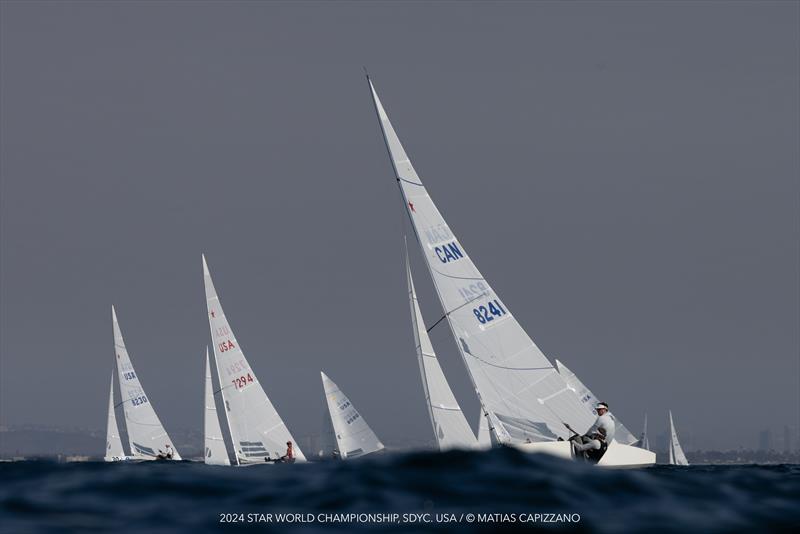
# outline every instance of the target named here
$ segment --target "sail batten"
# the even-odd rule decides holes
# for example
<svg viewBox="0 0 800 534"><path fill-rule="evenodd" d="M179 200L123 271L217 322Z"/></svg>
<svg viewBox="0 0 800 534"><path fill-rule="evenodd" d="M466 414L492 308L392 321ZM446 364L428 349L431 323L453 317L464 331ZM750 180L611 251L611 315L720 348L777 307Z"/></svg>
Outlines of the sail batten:
<svg viewBox="0 0 800 534"><path fill-rule="evenodd" d="M409 218L452 333L479 398L487 412L493 414L514 441L537 440L552 440L569 437L564 423L568 423L577 430L585 431L594 423L594 415L582 405L575 393L567 391L551 398L550 402L539 401L567 387L552 365L519 324L509 308L491 287L469 257L463 245L450 228L429 195L407 155L370 80L369 85L385 141Z"/></svg>
<svg viewBox="0 0 800 534"><path fill-rule="evenodd" d="M205 257L202 257L208 317L220 387L236 458L237 464L256 463L264 462L267 457L274 458L282 456L287 442L291 441L294 446L294 454L296 461L305 461L306 458L268 397L247 360L222 309Z"/></svg>

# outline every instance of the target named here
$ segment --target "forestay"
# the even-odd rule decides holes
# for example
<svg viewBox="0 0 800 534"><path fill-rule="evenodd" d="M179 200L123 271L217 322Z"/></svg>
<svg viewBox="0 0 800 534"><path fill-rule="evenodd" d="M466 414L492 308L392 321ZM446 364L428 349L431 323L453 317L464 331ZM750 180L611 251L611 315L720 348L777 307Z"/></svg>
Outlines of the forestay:
<svg viewBox="0 0 800 534"><path fill-rule="evenodd" d="M327 404L337 443L340 459L353 458L382 450L384 446L363 418L358 412L347 397L333 381L321 371L321 376Z"/></svg>
<svg viewBox="0 0 800 534"><path fill-rule="evenodd" d="M218 416L214 395L208 348L206 350L205 375L205 400L204 423L204 463L211 465L231 465L226 448Z"/></svg>
<svg viewBox="0 0 800 534"><path fill-rule="evenodd" d="M370 81L373 99L396 176L410 218L450 327L479 397L485 408L501 422L513 441L544 441L569 437L564 423L568 423L577 431L584 432L593 424L594 418L519 324L507 306L480 273L434 204L408 158ZM489 214L476 212L482 218L491 218Z"/></svg>
<svg viewBox="0 0 800 534"><path fill-rule="evenodd" d="M114 379L112 370L110 385L107 425L107 442L104 461L117 461L124 458L125 454L120 436L115 414L114 395Z"/></svg>
<svg viewBox="0 0 800 534"><path fill-rule="evenodd" d="M557 368L561 376L572 390L575 391L579 398L586 408L595 417L597 416L595 407L599 400L580 380L574 373L561 362L556 359ZM634 444L639 440L624 426L620 420L615 417L610 410L609 414L615 422L615 426L616 430L614 439L618 442L628 445Z"/></svg>
<svg viewBox="0 0 800 534"><path fill-rule="evenodd" d="M117 319L114 307L112 305L112 314L115 350L122 403L132 456L138 459L155 460L159 450L166 452L168 446L172 448L173 454L172 459L177 460L181 459L177 449L172 442L160 421L149 399L143 389L129 357Z"/></svg>
<svg viewBox="0 0 800 534"><path fill-rule="evenodd" d="M669 452L669 463L672 465L687 466L689 465L688 461L680 444L675 426L673 420L672 414L670 409L669 414L670 437Z"/></svg>
<svg viewBox="0 0 800 534"><path fill-rule="evenodd" d="M220 385L237 461L239 464L263 462L268 455L274 459L283 455L288 441L293 441L296 461L305 461L305 456L270 401L245 357L224 313L219 300L204 255L203 257L204 279L208 316Z"/></svg>
<svg viewBox="0 0 800 534"><path fill-rule="evenodd" d="M415 344L426 401L435 436L440 450L457 448L466 449L477 447L477 441L444 375L425 327L414 288L408 256L406 250L406 265L408 288Z"/></svg>

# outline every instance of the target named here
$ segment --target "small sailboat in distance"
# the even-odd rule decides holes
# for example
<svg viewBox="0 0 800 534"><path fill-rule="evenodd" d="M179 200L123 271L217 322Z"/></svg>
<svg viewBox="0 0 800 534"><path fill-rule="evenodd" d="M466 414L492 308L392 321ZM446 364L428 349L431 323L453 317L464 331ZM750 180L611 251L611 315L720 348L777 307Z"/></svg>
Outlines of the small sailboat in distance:
<svg viewBox="0 0 800 534"><path fill-rule="evenodd" d="M281 457L288 441L293 443L295 462L305 462L306 458L268 397L245 356L223 311L204 254L202 259L209 325L213 342L215 362L237 465L264 463L266 458L273 460Z"/></svg>
<svg viewBox="0 0 800 534"><path fill-rule="evenodd" d="M144 391L130 359L117 318L113 305L112 314L116 363L126 427L128 435L131 452L134 459L148 460L169 459L181 461L181 457L160 421L148 397ZM171 451L171 457L165 457Z"/></svg>
<svg viewBox="0 0 800 534"><path fill-rule="evenodd" d="M678 439L677 431L676 431L671 410L669 412L669 428L670 432L669 453L669 459L668 463L671 465L685 466L689 465L688 461Z"/></svg>
<svg viewBox="0 0 800 534"><path fill-rule="evenodd" d="M206 347L205 376L205 402L204 425L204 462L208 465L230 465L230 462L222 433L215 402L210 365L209 352Z"/></svg>
<svg viewBox="0 0 800 534"><path fill-rule="evenodd" d="M321 371L321 377L331 421L334 430L340 458L347 459L362 456L382 450L384 446L380 441L361 415L357 411L348 398L341 390L325 373Z"/></svg>
<svg viewBox="0 0 800 534"><path fill-rule="evenodd" d="M636 445L646 450L650 450L649 440L648 436L647 427L647 413L645 413L644 418L643 429L640 437Z"/></svg>
<svg viewBox="0 0 800 534"><path fill-rule="evenodd" d="M104 458L105 462L122 461L132 459L125 454L116 420L114 398L114 375L112 371L110 386L107 425L107 439L106 450Z"/></svg>

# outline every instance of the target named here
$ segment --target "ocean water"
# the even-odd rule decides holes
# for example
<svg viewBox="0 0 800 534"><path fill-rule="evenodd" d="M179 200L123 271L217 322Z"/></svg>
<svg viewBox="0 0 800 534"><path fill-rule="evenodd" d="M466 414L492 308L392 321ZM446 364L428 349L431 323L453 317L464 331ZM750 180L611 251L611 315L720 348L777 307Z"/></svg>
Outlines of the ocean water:
<svg viewBox="0 0 800 534"><path fill-rule="evenodd" d="M509 450L483 452L415 453L389 454L350 461L236 468L207 466L193 462L149 462L133 464L22 462L0 464L0 531L15 533L40 532L171 532L175 531L350 532L474 532L533 530L592 532L762 532L800 528L800 465L658 467L630 470L612 470Z"/></svg>

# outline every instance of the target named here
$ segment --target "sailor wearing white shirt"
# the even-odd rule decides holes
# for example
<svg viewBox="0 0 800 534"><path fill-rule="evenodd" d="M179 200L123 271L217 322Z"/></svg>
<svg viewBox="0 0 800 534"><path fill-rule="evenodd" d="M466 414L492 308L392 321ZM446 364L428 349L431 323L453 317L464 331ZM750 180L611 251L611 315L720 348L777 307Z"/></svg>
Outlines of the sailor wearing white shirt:
<svg viewBox="0 0 800 534"><path fill-rule="evenodd" d="M608 412L608 405L603 402L599 402L595 408L598 416L593 426L582 436L573 436L572 440L574 449L576 453L584 453L588 459L596 461L600 459L613 439L615 434L615 422L612 416Z"/></svg>

